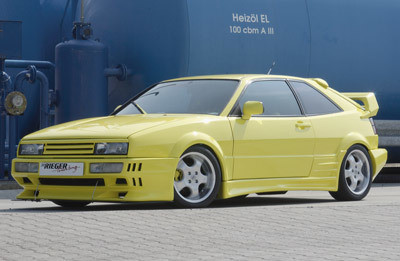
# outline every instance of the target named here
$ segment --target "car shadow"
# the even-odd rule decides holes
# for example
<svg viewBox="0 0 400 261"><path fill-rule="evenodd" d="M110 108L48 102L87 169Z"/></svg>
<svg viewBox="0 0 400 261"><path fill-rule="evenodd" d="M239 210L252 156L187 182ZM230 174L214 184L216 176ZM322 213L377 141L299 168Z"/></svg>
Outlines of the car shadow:
<svg viewBox="0 0 400 261"><path fill-rule="evenodd" d="M306 198L278 196L249 196L245 198L234 198L223 200L218 200L212 203L208 208L221 208L244 207L249 207L270 206L279 206L292 205L311 204L337 202L336 200L332 199L326 199Z"/></svg>
<svg viewBox="0 0 400 261"><path fill-rule="evenodd" d="M0 210L0 213L31 212L43 213L50 212L79 212L102 211L106 211L149 210L180 210L184 209L172 202L142 202L134 203L128 202L130 203L112 203L92 204L82 208L64 208L56 205L49 207L48 206L44 207L16 208L12 208L3 210ZM298 205L307 204L330 203L338 202L332 199L299 198L280 196L249 196L245 198L236 198L214 201L211 205L207 207L208 209L229 208L252 207L266 207L277 206Z"/></svg>

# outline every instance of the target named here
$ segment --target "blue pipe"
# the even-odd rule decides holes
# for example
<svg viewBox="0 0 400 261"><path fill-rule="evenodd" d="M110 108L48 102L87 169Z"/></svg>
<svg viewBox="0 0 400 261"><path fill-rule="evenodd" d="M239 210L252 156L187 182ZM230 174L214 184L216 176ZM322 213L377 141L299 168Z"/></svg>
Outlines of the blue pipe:
<svg viewBox="0 0 400 261"><path fill-rule="evenodd" d="M18 121L16 116L13 116L9 117L9 144L8 149L9 147L8 160L8 178L11 179L12 179L11 173L12 165L12 160L15 156L16 158L16 153L18 142L17 132L18 126Z"/></svg>
<svg viewBox="0 0 400 261"><path fill-rule="evenodd" d="M47 78L45 74L38 70L36 75L40 83L41 88L40 89L40 95L41 99L40 104L40 129L45 128L49 126L49 83Z"/></svg>
<svg viewBox="0 0 400 261"><path fill-rule="evenodd" d="M22 85L24 80L28 80L29 78L27 74L29 74L29 71L28 70L24 70L24 71L19 72L16 77L15 79L14 86L14 90L16 90L21 89L17 87L23 86Z"/></svg>
<svg viewBox="0 0 400 261"><path fill-rule="evenodd" d="M25 60L5 60L5 66L11 68L26 68L31 65L33 65L38 68L43 69L55 69L55 65L52 63L47 61L43 61Z"/></svg>
<svg viewBox="0 0 400 261"><path fill-rule="evenodd" d="M6 115L2 108L1 110L0 113L0 180L3 179L4 179L5 169L5 146L6 126Z"/></svg>
<svg viewBox="0 0 400 261"><path fill-rule="evenodd" d="M3 61L2 59L0 68L4 68L4 66L15 68L23 68L28 66L27 69L18 73L15 79L14 86L12 86L10 78L6 72L0 70L0 149L0 179L4 179L5 171L8 171L8 178L12 180L11 173L12 159L16 156L17 142L18 141L17 132L18 126L17 117L9 117L9 139L8 153L7 153L5 146L6 134L6 120L7 118L4 103L6 95L14 90L21 89L24 81L26 80L32 84L38 79L40 83L40 129L49 126L49 119L50 115L49 110L49 81L45 74L35 68L37 67L47 69L54 69L54 64L46 61L8 60ZM6 160L8 163L8 167L6 170L5 166ZM8 161L4 156L8 154Z"/></svg>
<svg viewBox="0 0 400 261"><path fill-rule="evenodd" d="M120 81L124 81L128 78L126 77L131 74L131 72L127 67L125 64L120 64L113 68L108 68L104 69L104 75L107 77L115 77Z"/></svg>
<svg viewBox="0 0 400 261"><path fill-rule="evenodd" d="M4 60L0 58L0 69L1 67L0 76L0 179L4 179L4 175L6 170L5 168L6 158L5 160L6 150L5 146L6 132L6 112L4 106L5 98L7 94L11 91L11 80L8 74L3 71L4 67ZM8 178L11 179L10 171L8 171ZM9 169L10 168L11 164L8 164ZM8 153L9 157L10 160L10 153Z"/></svg>
<svg viewBox="0 0 400 261"><path fill-rule="evenodd" d="M22 71L18 73L15 79L14 89L17 90L21 89L24 80L28 81L32 84L39 80L40 84L40 129L44 128L49 126L49 117L50 113L49 108L49 83L48 79L45 74L37 70L35 66L30 65L27 70Z"/></svg>

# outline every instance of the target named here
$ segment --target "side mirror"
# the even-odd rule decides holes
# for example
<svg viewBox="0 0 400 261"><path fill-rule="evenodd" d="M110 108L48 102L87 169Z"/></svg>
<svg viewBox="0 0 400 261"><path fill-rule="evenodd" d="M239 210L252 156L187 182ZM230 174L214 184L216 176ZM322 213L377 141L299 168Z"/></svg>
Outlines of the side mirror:
<svg viewBox="0 0 400 261"><path fill-rule="evenodd" d="M242 119L245 120L249 120L252 115L262 114L264 112L264 108L262 102L256 101L246 101L243 106L243 110Z"/></svg>
<svg viewBox="0 0 400 261"><path fill-rule="evenodd" d="M121 107L123 106L121 105L119 105L115 107L114 112L116 111Z"/></svg>

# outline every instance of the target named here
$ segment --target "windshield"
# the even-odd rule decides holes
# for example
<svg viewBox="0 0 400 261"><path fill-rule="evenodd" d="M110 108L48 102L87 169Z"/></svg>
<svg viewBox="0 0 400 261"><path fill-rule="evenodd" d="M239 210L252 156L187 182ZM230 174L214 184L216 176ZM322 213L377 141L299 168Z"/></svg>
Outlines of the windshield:
<svg viewBox="0 0 400 261"><path fill-rule="evenodd" d="M136 114L144 113L157 114L206 114L219 115L227 104L238 86L238 81L230 80L193 80L189 81L178 81L174 82L160 83L127 104L117 113L117 115Z"/></svg>

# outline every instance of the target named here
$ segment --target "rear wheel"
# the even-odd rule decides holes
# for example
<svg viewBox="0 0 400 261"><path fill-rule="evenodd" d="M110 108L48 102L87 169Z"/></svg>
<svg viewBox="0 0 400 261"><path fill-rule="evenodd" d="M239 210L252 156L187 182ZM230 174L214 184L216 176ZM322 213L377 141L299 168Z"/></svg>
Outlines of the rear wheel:
<svg viewBox="0 0 400 261"><path fill-rule="evenodd" d="M52 202L62 207L67 208L82 208L91 203L89 202L91 201L79 201L61 200L54 200Z"/></svg>
<svg viewBox="0 0 400 261"><path fill-rule="evenodd" d="M179 160L176 171L174 183L174 198L175 202L184 207L196 208L197 207L206 207L214 200L219 190L221 182L221 172L219 164L213 153L207 149L201 146L194 146L185 151Z"/></svg>
<svg viewBox="0 0 400 261"><path fill-rule="evenodd" d="M341 165L339 180L338 191L336 192L329 192L335 199L343 201L361 200L367 195L370 189L372 181L372 166L370 157L367 150L363 146L359 145L353 145L347 152Z"/></svg>

